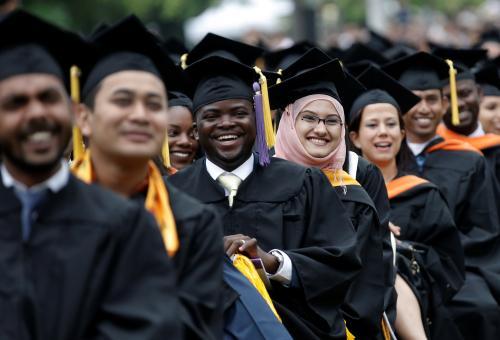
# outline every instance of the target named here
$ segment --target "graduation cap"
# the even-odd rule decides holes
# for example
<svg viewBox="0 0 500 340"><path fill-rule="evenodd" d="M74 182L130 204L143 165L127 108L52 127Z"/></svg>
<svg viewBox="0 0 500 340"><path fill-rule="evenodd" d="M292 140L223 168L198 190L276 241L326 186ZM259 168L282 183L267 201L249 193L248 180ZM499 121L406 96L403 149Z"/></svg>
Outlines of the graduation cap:
<svg viewBox="0 0 500 340"><path fill-rule="evenodd" d="M402 43L396 43L394 46L386 50L382 53L386 58L392 61L397 60L401 58L406 57L413 54L417 52L415 48Z"/></svg>
<svg viewBox="0 0 500 340"><path fill-rule="evenodd" d="M487 63L475 72L476 82L481 86L482 90L484 96L500 96L500 77L497 71L497 67L492 63Z"/></svg>
<svg viewBox="0 0 500 340"><path fill-rule="evenodd" d="M167 56L155 36L151 34L136 16L130 16L96 34L92 42L94 49L92 54L87 56L87 62L82 65L83 97L87 96L103 79L112 74L123 71L130 70L142 71L154 74L164 82L169 91L182 88L182 79L180 75L180 70Z"/></svg>
<svg viewBox="0 0 500 340"><path fill-rule="evenodd" d="M500 43L500 30L497 28L491 28L482 32L479 39L479 45L486 42L493 42Z"/></svg>
<svg viewBox="0 0 500 340"><path fill-rule="evenodd" d="M312 43L305 41L297 43L288 48L264 53L263 56L266 68L270 70L276 70L283 69L287 67L291 64L298 59L311 48L316 47Z"/></svg>
<svg viewBox="0 0 500 340"><path fill-rule="evenodd" d="M184 60L185 66L189 66L198 60L208 57L212 55L222 57L247 65L254 65L255 61L263 54L264 50L258 47L253 46L217 35L209 32L185 57Z"/></svg>
<svg viewBox="0 0 500 340"><path fill-rule="evenodd" d="M168 103L169 107L181 106L186 108L191 112L193 112L193 103L191 99L185 94L181 92L177 91L172 91L168 93L168 99L169 97Z"/></svg>
<svg viewBox="0 0 500 340"><path fill-rule="evenodd" d="M443 81L449 78L450 92L450 99L452 118L452 125L459 125L458 102L456 88L456 70L451 60L444 60L428 53L424 52L418 52L414 54L385 65L382 69L384 71L399 81L403 85L411 90L418 90L441 89L443 86Z"/></svg>
<svg viewBox="0 0 500 340"><path fill-rule="evenodd" d="M331 59L338 59L343 60L345 50L335 46L330 46L332 47L328 47L325 52Z"/></svg>
<svg viewBox="0 0 500 340"><path fill-rule="evenodd" d="M300 98L314 94L322 94L330 96L338 100L344 105L350 105L356 94L360 92L365 88L351 76L344 72L341 62L337 59L332 59L319 49L314 48L310 50L294 63L282 71L283 77L280 83L269 88L269 93L272 109L283 108Z"/></svg>
<svg viewBox="0 0 500 340"><path fill-rule="evenodd" d="M247 64L255 59L261 49L212 34L209 34L196 46L188 56L188 67L184 70L188 80L190 95L193 100L193 112L196 114L200 108L211 103L229 99L245 99L254 103L256 115L256 122L257 132L256 141L260 165L266 165L270 164L269 148L273 146L275 138L272 125L271 112L269 105L266 73L262 71L256 66L252 67Z"/></svg>
<svg viewBox="0 0 500 340"><path fill-rule="evenodd" d="M172 60L174 63L179 64L181 60L182 55L188 53L188 49L187 48L182 41L177 38L173 37L169 37L171 38L166 39L162 45L166 50L169 56Z"/></svg>
<svg viewBox="0 0 500 340"><path fill-rule="evenodd" d="M478 63L482 61L487 59L487 50L483 49L466 49L444 48L435 48L432 53L437 56L443 59L448 59L452 60L455 65L459 68L459 72L456 79L474 79L474 75L470 70Z"/></svg>
<svg viewBox="0 0 500 340"><path fill-rule="evenodd" d="M376 64L370 61L367 60L363 61L346 64L344 65L345 69L347 69L350 74L356 77L358 76L364 71L371 66L376 66Z"/></svg>
<svg viewBox="0 0 500 340"><path fill-rule="evenodd" d="M354 101L350 110L351 121L358 115L360 114L364 107L371 104L382 103L387 103L392 105L397 108L399 112L403 115L407 112L414 106L419 103L421 99L408 89L386 73L374 66L370 66L356 79L366 87L366 91L362 94Z"/></svg>
<svg viewBox="0 0 500 340"><path fill-rule="evenodd" d="M71 66L82 62L82 55L89 46L77 35L61 29L22 10L17 10L6 16L0 23L0 80L22 74L41 73L54 75L64 81L69 89L69 78Z"/></svg>
<svg viewBox="0 0 500 340"><path fill-rule="evenodd" d="M378 33L371 29L369 29L369 39L367 43L368 46L375 50L384 50L392 48L394 45L394 43L386 37L381 34Z"/></svg>
<svg viewBox="0 0 500 340"><path fill-rule="evenodd" d="M442 81L448 77L449 73L449 65L442 59L425 52L418 52L416 53L387 64L382 67L382 70L390 75L403 84L403 85L412 90L417 90L440 89L442 86Z"/></svg>
<svg viewBox="0 0 500 340"><path fill-rule="evenodd" d="M353 63L363 61L370 61L380 65L386 64L389 60L376 50L367 45L359 42L354 44L345 51L343 57L342 61L346 63Z"/></svg>

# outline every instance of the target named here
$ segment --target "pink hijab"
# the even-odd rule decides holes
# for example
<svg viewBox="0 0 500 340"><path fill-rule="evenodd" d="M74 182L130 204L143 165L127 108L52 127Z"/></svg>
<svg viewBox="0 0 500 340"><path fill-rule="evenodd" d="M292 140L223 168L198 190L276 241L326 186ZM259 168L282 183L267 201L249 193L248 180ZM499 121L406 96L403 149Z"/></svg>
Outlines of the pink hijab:
<svg viewBox="0 0 500 340"><path fill-rule="evenodd" d="M327 168L332 170L341 169L344 163L346 155L345 132L344 125L342 127L340 144L327 156L323 158L317 158L310 155L305 149L301 143L295 129L295 122L298 115L303 109L307 105L316 100L324 100L330 102L335 108L338 113L343 124L345 121L345 117L343 108L339 101L327 95L317 94L303 97L288 105L282 115L277 133L275 148L276 156L303 165L323 169Z"/></svg>

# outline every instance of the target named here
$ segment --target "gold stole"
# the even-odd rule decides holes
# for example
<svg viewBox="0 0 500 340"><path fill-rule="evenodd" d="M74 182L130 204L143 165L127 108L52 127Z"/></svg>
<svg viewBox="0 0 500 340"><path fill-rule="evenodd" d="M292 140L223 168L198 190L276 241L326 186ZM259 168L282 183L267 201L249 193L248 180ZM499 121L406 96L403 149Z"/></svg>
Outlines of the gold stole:
<svg viewBox="0 0 500 340"><path fill-rule="evenodd" d="M174 216L171 208L167 189L159 170L153 162L149 160L148 167L148 189L145 202L145 207L149 212L153 214L159 227L165 246L169 256L174 256L178 250L179 246L179 241ZM71 169L74 175L88 184L92 183L96 181L94 170L92 164L89 150L86 150L83 156L72 164Z"/></svg>

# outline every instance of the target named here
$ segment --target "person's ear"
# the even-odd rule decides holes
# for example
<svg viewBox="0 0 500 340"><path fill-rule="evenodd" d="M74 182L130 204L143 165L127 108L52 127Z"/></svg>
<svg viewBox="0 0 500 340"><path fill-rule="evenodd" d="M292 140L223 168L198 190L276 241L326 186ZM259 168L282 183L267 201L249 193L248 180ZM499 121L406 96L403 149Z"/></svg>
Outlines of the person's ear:
<svg viewBox="0 0 500 340"><path fill-rule="evenodd" d="M74 109L76 120L76 124L80 129L82 133L83 136L87 137L91 136L92 132L90 121L92 118L92 113L90 109L84 104L80 103L80 104L76 103L75 105L74 103Z"/></svg>

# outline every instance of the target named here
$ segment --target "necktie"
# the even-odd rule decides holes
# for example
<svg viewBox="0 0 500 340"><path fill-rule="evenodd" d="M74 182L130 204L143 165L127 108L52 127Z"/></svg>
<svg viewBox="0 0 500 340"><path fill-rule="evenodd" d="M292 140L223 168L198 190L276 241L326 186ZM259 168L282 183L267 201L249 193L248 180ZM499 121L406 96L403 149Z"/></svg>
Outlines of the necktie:
<svg viewBox="0 0 500 340"><path fill-rule="evenodd" d="M217 180L228 192L229 194L228 196L229 206L232 207L234 199L237 193L238 188L242 181L239 177L231 173L225 172L218 177Z"/></svg>
<svg viewBox="0 0 500 340"><path fill-rule="evenodd" d="M416 162L420 173L424 172L423 171L423 169L426 159L427 155L424 153L420 153L420 154L416 156Z"/></svg>
<svg viewBox="0 0 500 340"><path fill-rule="evenodd" d="M25 190L27 191L15 191L22 204L21 218L22 228L22 237L23 241L27 241L31 232L32 214L39 204L48 196L49 190L45 189L36 191Z"/></svg>

